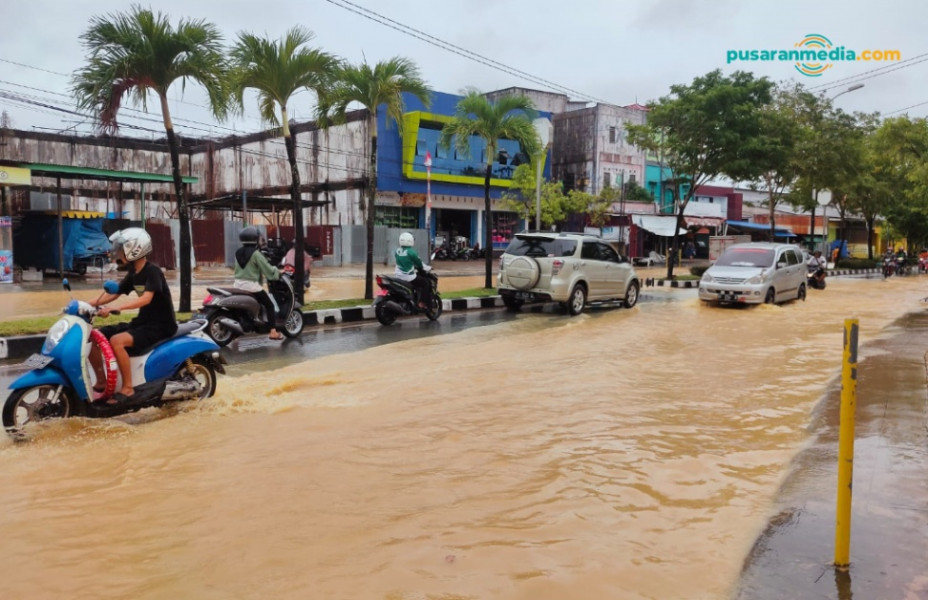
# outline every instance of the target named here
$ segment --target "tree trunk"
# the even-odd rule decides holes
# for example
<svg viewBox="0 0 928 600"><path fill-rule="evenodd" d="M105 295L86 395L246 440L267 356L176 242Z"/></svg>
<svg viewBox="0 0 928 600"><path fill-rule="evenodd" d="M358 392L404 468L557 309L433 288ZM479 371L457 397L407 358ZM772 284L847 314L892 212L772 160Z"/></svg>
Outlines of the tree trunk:
<svg viewBox="0 0 928 600"><path fill-rule="evenodd" d="M296 158L296 148L295 139L292 133L285 136L285 143L291 174L290 196L291 196L294 226L295 252L294 256L295 268L293 283L297 304L302 307L304 300L304 275L305 270L304 251L305 247L302 206L300 190L301 183Z"/></svg>
<svg viewBox="0 0 928 600"><path fill-rule="evenodd" d="M490 182L492 165L489 162L486 167L485 182L485 224L484 222L485 236L484 244L485 252L485 288L489 289L493 289L492 276L492 254L491 215Z"/></svg>
<svg viewBox="0 0 928 600"><path fill-rule="evenodd" d="M366 253L365 286L365 299L373 300L373 257L375 210L375 202L377 183L376 158L377 146L377 137L376 132L377 122L376 113L373 113L371 119L371 149L369 163L369 180L367 188L366 225L367 248Z"/></svg>
<svg viewBox="0 0 928 600"><path fill-rule="evenodd" d="M768 200L769 210L769 218L770 222L769 239L770 242L775 242L775 211L774 194L771 188L769 192ZM770 185L768 181L768 186Z"/></svg>
<svg viewBox="0 0 928 600"><path fill-rule="evenodd" d="M186 200L184 187L180 171L178 142L172 127L166 129L172 164L172 175L174 180L175 192L177 197L180 237L179 267L180 271L180 295L178 312L191 312L191 289L192 285L191 262L191 241L189 212Z"/></svg>

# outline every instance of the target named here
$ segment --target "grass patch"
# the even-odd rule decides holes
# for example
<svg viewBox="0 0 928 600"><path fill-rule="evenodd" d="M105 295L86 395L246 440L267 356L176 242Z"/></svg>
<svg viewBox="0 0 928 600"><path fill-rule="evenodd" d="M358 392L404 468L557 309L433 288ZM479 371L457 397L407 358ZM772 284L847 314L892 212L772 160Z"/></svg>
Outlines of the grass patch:
<svg viewBox="0 0 928 600"><path fill-rule="evenodd" d="M310 302L303 305L303 312L309 311L342 308L350 308L360 306L369 306L374 301L361 298L353 299L329 300ZM443 299L450 299L466 297L485 297L498 295L495 288L473 288L471 289L452 292L440 292Z"/></svg>
<svg viewBox="0 0 928 600"><path fill-rule="evenodd" d="M0 322L0 337L6 337L37 334L45 334L50 327L61 318L61 315L44 317L37 317L33 318ZM110 317L96 321L96 326L100 326L120 323L129 321L136 315L133 313L110 316ZM192 313L177 313L177 317L178 321L185 321L191 318Z"/></svg>
<svg viewBox="0 0 928 600"><path fill-rule="evenodd" d="M50 327L59 319L60 315L5 321L0 322L0 337L7 337L37 334L45 334ZM327 309L356 307L369 305L373 302L362 298L320 301L307 303L301 308L305 312ZM464 297L484 297L496 295L496 289L478 288L473 289L442 293L443 300ZM96 321L97 326L127 322L134 318L136 312L107 317L109 318ZM183 313L177 312L177 321L185 321L191 319L192 313Z"/></svg>

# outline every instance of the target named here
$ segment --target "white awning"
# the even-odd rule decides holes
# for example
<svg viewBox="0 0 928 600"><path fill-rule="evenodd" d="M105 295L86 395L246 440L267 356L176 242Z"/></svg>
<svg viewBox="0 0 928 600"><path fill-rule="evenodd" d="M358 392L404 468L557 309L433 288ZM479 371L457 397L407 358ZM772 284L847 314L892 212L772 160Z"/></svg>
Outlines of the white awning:
<svg viewBox="0 0 928 600"><path fill-rule="evenodd" d="M664 237L673 237L674 233L677 217L673 216L639 215L631 215L633 224L656 235ZM687 230L683 228L679 228L679 233L686 234Z"/></svg>
<svg viewBox="0 0 928 600"><path fill-rule="evenodd" d="M725 220L724 218L719 217L697 216L693 216L685 215L685 220L688 227L721 227Z"/></svg>

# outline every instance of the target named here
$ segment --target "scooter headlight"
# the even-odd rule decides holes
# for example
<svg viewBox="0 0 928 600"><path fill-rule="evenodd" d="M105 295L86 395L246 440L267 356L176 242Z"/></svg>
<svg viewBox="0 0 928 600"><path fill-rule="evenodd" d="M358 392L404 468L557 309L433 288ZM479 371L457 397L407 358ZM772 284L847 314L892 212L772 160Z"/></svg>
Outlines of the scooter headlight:
<svg viewBox="0 0 928 600"><path fill-rule="evenodd" d="M53 350L61 340L70 328L70 322L66 319L60 319L48 331L43 347L43 352L47 354Z"/></svg>

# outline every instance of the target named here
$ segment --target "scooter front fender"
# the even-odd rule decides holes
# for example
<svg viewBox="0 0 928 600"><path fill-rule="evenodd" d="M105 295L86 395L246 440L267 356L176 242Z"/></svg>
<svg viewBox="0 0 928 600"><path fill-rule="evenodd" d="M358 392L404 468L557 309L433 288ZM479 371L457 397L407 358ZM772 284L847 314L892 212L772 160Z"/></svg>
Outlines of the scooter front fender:
<svg viewBox="0 0 928 600"><path fill-rule="evenodd" d="M174 374L185 360L198 354L218 352L220 348L215 342L207 338L191 336L182 336L171 340L156 347L148 358L145 365L145 381L153 381L166 378Z"/></svg>
<svg viewBox="0 0 928 600"><path fill-rule="evenodd" d="M13 381L9 386L10 389L20 389L43 385L61 385L70 387L70 383L64 373L54 367L47 366L44 368L30 371L22 375Z"/></svg>

